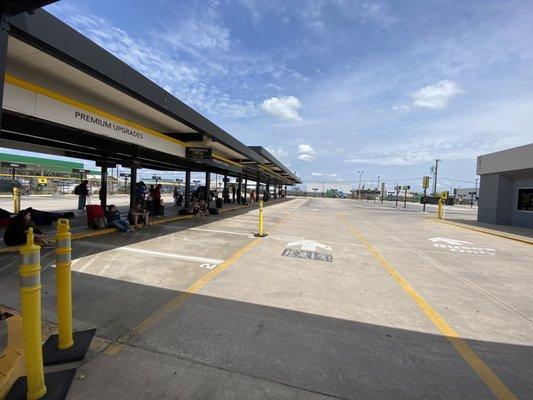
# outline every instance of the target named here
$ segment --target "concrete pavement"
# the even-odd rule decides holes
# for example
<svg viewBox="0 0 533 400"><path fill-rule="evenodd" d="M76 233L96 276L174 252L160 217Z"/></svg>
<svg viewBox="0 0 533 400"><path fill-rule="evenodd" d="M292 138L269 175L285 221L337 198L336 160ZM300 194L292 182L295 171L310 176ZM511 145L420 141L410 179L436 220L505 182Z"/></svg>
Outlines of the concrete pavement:
<svg viewBox="0 0 533 400"><path fill-rule="evenodd" d="M533 397L533 298L532 246L432 222L425 215L349 200L299 198L265 208L267 238L256 239L257 210L244 210L216 217L193 219L157 226L131 234L120 234L74 242L73 286L75 329L97 327L97 336L88 358L81 363L69 399L334 399L439 398L474 399L501 398L511 394L523 399ZM17 256L1 255L0 280L0 304L18 308ZM43 252L43 315L48 322L55 322L53 253Z"/></svg>

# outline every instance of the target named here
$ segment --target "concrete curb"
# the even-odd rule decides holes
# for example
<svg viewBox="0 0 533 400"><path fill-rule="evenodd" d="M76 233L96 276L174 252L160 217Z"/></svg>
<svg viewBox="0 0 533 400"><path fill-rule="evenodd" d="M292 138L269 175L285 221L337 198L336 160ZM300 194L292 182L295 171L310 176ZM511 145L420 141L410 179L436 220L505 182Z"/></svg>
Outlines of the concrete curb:
<svg viewBox="0 0 533 400"><path fill-rule="evenodd" d="M0 306L0 312L6 312L12 315L6 319L0 321L0 331L5 330L7 334L6 346L2 350L0 354L0 399L4 399L7 393L17 378L24 375L24 352L22 328L22 318L12 310Z"/></svg>
<svg viewBox="0 0 533 400"><path fill-rule="evenodd" d="M83 232L77 233L73 233L71 239L74 240L83 239L87 238L100 236L119 232L113 228L103 228L105 229L93 230L88 230ZM163 217L159 219L154 219L151 225L155 225L187 219L194 218L194 215L172 215L167 217ZM228 209L220 209L218 213L222 213L229 212L239 210L246 208L252 208L257 206L257 203L253 203L241 206ZM0 254L19 252L19 247L17 246L8 246L0 249ZM265 206L278 203L278 200L270 200Z"/></svg>
<svg viewBox="0 0 533 400"><path fill-rule="evenodd" d="M479 232L508 239L520 242L527 244L533 245L533 240L523 236L508 233L490 229L488 228L473 226L466 224L458 222L446 220L440 220L433 218L429 219L435 222L444 223L450 225L456 226L461 228Z"/></svg>

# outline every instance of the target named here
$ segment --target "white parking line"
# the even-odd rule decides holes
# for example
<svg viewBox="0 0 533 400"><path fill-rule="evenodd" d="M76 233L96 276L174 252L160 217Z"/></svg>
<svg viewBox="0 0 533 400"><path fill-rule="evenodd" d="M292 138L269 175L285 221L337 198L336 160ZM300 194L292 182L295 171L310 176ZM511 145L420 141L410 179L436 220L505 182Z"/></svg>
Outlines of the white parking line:
<svg viewBox="0 0 533 400"><path fill-rule="evenodd" d="M183 261L191 261L200 263L219 264L225 260L200 257L178 254L169 253L147 250L135 248L130 246L126 246L118 247L101 243L87 242L82 243L87 246L91 246L104 249L120 251L159 256L169 258L177 259Z"/></svg>
<svg viewBox="0 0 533 400"><path fill-rule="evenodd" d="M212 229L200 228L191 228L184 225L174 224L168 226L164 225L160 226L166 229L171 229L174 227L182 227L187 228L187 230L199 231L203 232L218 233L232 235L236 235L245 236L251 238L253 238L253 234L248 233L238 232L223 230Z"/></svg>

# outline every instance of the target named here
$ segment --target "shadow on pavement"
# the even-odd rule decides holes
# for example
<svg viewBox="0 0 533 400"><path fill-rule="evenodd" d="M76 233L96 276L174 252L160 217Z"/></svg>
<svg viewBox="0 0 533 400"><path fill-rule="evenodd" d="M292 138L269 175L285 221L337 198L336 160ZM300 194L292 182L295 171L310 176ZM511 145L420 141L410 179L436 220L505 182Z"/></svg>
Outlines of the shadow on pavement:
<svg viewBox="0 0 533 400"><path fill-rule="evenodd" d="M138 336L128 340L126 348L116 355L92 352L90 361L80 371L87 377L83 382L75 383L72 392L83 398L111 399L118 392L126 398L175 398L173 385L180 381L180 390L192 394L178 398L223 398L218 395L220 375L234 374L288 387L341 398L385 399L450 398L458 399L491 398L490 392L443 336L348 320L203 295L193 295L178 308L172 309L161 319ZM80 273L73 273L74 313L76 320L86 325L96 327L98 336L114 340L128 333L142 321L183 292ZM533 347L473 340L466 341L519 398L532 398ZM43 309L53 314L55 307L55 294L50 290L43 297ZM43 287L53 287L53 273L43 277ZM183 379L193 371L203 379ZM247 393L249 397L237 395L233 398L258 398ZM213 396L201 396L207 390ZM148 373L154 381L146 381ZM219 377L205 378L213 373Z"/></svg>

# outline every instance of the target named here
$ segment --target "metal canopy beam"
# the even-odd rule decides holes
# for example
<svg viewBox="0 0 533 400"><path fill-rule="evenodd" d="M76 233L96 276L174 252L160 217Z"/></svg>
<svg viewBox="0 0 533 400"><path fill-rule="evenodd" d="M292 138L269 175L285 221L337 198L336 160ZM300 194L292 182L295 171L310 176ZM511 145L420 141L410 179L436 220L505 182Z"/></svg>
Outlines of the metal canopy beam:
<svg viewBox="0 0 533 400"><path fill-rule="evenodd" d="M206 171L218 173L228 172L234 174L240 173L241 169L230 165L224 165L211 160L193 161L189 159L174 156L101 136L35 118L30 118L8 111L4 111L0 137L7 140L16 141L63 150L68 155L81 158L95 160L103 158L120 163L133 158L138 159L144 167L148 168L166 170L181 170L190 169L198 171Z"/></svg>
<svg viewBox="0 0 533 400"><path fill-rule="evenodd" d="M2 0L0 3L0 13L7 16L11 16L25 12L32 12L37 9L56 2L59 0Z"/></svg>

